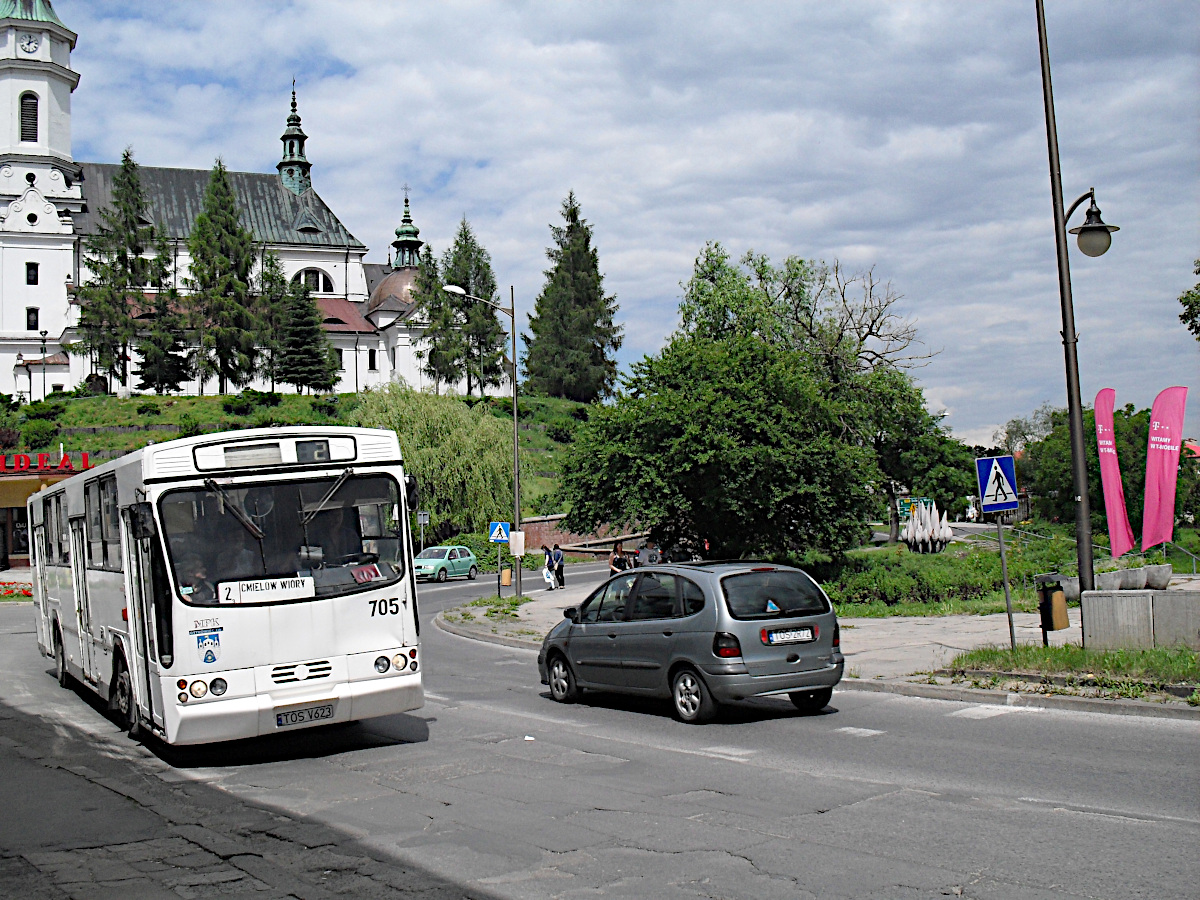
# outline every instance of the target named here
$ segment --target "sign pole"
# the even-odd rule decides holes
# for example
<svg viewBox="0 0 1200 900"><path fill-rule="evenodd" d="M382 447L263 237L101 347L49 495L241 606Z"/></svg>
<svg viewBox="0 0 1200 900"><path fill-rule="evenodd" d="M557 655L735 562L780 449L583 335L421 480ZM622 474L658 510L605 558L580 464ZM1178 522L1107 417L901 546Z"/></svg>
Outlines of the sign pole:
<svg viewBox="0 0 1200 900"><path fill-rule="evenodd" d="M1015 632L1011 599L1011 594L1008 575L1003 529L1002 516L996 515L999 549L1006 606L1011 648L1015 652L1016 646Z"/></svg>

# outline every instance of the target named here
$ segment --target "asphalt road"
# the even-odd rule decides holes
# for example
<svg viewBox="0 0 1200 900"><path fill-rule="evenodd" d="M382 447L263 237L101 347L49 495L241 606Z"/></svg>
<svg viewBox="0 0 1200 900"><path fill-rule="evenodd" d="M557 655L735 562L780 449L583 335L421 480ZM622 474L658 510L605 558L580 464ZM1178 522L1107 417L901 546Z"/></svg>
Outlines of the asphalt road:
<svg viewBox="0 0 1200 900"><path fill-rule="evenodd" d="M706 727L674 722L666 704L599 696L572 707L555 704L538 682L533 652L464 640L429 627L434 612L487 592L485 582L421 587L427 706L409 715L200 751L133 744L79 695L60 691L35 649L28 607L0 607L0 803L0 893L22 883L22 897L51 897L49 883L73 896L103 896L63 880L71 876L114 885L120 876L98 864L72 876L69 860L104 852L103 860L152 857L164 836L193 843L174 847L166 875L144 864L121 896L283 896L296 896L699 897L964 897L995 898L1195 897L1200 867L1200 726L1191 722L973 705L859 692L839 692L823 715L802 717L786 700L742 704ZM572 567L567 579L602 579L606 566ZM165 878L171 894L151 892ZM106 823L98 837L89 815Z"/></svg>

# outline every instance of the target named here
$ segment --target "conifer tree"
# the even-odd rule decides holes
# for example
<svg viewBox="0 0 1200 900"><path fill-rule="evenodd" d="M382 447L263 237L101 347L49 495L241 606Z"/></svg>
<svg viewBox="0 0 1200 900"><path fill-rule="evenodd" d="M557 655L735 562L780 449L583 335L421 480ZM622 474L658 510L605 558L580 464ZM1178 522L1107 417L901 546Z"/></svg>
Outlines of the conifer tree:
<svg viewBox="0 0 1200 900"><path fill-rule="evenodd" d="M421 369L434 383L435 393L439 392L441 383L454 384L463 378L466 347L462 330L462 323L456 298L444 291L437 260L433 256L431 246L426 244L422 250L411 292L418 318L427 324L418 340L424 346Z"/></svg>
<svg viewBox="0 0 1200 900"><path fill-rule="evenodd" d="M551 226L554 245L546 250L553 267L545 272L546 281L529 321L532 337L522 334L527 349L524 362L528 388L534 392L584 402L591 402L611 394L618 369L612 355L622 344L622 328L613 322L617 307L614 296L605 296L596 247L592 246L592 227L581 217L579 203L571 191L560 209L566 226Z"/></svg>
<svg viewBox="0 0 1200 900"><path fill-rule="evenodd" d="M255 338L258 348L258 373L270 382L271 391L275 389L281 343L281 325L286 312L289 284L277 255L272 250L266 250L262 253L255 302L255 318L256 331Z"/></svg>
<svg viewBox="0 0 1200 900"><path fill-rule="evenodd" d="M307 388L315 391L330 390L336 383L339 369L336 356L330 342L323 329L321 315L306 286L302 281L292 281L287 287L280 323L278 356L275 368L278 380L293 385L299 393Z"/></svg>
<svg viewBox="0 0 1200 900"><path fill-rule="evenodd" d="M158 395L178 391L181 384L192 377L192 365L187 351L183 320L180 310L180 297L172 282L174 274L170 250L165 236L159 231L156 235L156 256L150 261L149 282L155 293L150 311L150 326L140 335L136 346L141 359L140 368L134 372L141 380L137 386L139 390L153 389Z"/></svg>
<svg viewBox="0 0 1200 900"><path fill-rule="evenodd" d="M85 265L91 276L79 287L80 313L80 340L71 347L72 352L90 356L96 367L114 377L123 385L127 384L129 348L136 335L135 315L144 301L142 291L148 279L149 261L143 257L153 239L153 228L147 223L148 208L141 185L139 168L129 147L122 154L121 166L114 176L111 204L100 211L97 232L86 240Z"/></svg>
<svg viewBox="0 0 1200 900"><path fill-rule="evenodd" d="M467 380L467 396L471 395L475 383L479 384L481 398L486 387L500 384L503 373L502 362L506 335L497 318L495 310L487 304L457 296L456 301L465 351L462 364ZM497 302L497 292L490 254L481 246L464 215L452 245L442 258L442 283L460 286L468 294L486 301Z"/></svg>
<svg viewBox="0 0 1200 900"><path fill-rule="evenodd" d="M257 350L252 313L253 305L250 281L255 258L253 234L241 225L236 197L227 170L219 158L213 168L200 213L188 241L191 258L191 302L199 347L197 357L201 375L216 374L220 393L226 393L229 383L240 387L253 377Z"/></svg>

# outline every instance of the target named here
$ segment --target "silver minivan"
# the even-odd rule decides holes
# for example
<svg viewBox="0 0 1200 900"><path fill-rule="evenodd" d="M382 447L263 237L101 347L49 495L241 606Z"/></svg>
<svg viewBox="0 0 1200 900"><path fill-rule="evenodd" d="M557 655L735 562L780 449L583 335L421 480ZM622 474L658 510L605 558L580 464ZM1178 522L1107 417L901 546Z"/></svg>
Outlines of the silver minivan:
<svg viewBox="0 0 1200 900"><path fill-rule="evenodd" d="M741 561L650 566L612 576L577 607L564 610L564 618L545 638L538 660L541 679L557 702L574 702L584 688L672 699L675 714L686 723L711 720L719 703L758 697L787 695L800 710L815 713L827 705L844 669L837 618L825 593L806 572L787 566Z"/></svg>

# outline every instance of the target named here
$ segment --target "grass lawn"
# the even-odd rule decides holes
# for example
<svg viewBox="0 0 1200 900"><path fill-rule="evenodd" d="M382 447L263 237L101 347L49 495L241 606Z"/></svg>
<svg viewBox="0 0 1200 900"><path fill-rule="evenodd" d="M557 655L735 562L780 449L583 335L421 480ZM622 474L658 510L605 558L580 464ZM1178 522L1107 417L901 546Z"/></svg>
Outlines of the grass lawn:
<svg viewBox="0 0 1200 900"><path fill-rule="evenodd" d="M1052 675L1070 675L1104 681L1135 681L1160 685L1200 683L1200 654L1187 648L1158 648L1151 650L1089 650L1076 645L1045 647L1033 645L1020 645L1015 649L993 646L979 648L956 656L948 668L955 670L982 670Z"/></svg>

